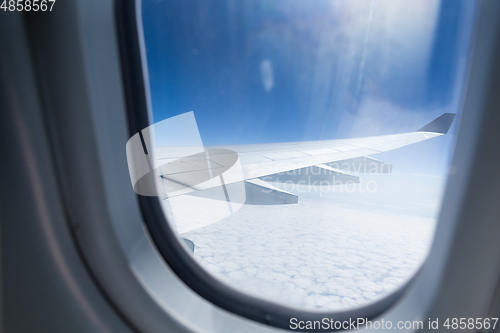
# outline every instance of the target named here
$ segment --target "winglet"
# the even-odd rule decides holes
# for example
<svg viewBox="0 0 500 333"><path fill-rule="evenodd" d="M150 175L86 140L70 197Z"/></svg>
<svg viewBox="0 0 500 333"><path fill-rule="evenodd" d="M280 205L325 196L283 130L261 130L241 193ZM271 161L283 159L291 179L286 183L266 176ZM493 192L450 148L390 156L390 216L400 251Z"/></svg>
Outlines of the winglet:
<svg viewBox="0 0 500 333"><path fill-rule="evenodd" d="M440 116L424 126L418 130L416 131L425 132L431 132L445 134L447 133L456 115L457 114L451 113L445 113Z"/></svg>

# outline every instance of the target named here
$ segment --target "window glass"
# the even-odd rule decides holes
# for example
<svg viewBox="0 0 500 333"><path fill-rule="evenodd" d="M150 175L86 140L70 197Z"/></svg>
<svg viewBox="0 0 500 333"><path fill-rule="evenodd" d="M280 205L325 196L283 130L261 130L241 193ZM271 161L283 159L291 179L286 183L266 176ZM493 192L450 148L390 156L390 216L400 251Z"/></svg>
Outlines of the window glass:
<svg viewBox="0 0 500 333"><path fill-rule="evenodd" d="M137 194L159 196L169 222L205 270L228 285L247 294L301 309L340 310L366 305L396 290L412 277L424 261L431 245L443 194L457 126L460 109L476 3L468 0L354 0L143 0L142 9L154 124L132 138L127 145L132 181ZM136 157L145 144L149 156Z"/></svg>

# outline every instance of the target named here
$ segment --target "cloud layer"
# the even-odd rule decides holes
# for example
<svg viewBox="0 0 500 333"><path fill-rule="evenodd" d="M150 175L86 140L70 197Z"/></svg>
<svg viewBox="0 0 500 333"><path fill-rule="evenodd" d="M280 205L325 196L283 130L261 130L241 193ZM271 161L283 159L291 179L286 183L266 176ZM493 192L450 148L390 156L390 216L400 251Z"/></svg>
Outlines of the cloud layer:
<svg viewBox="0 0 500 333"><path fill-rule="evenodd" d="M440 201L443 179L419 176L393 174L382 176L363 176L364 181L377 181L378 187L376 192L347 192L337 185L337 191L329 191L321 196L312 188L301 189L299 203L295 205L267 206L246 205L233 215L206 227L182 234L186 238L191 239L195 245L195 257L205 269L237 290L272 301L299 308L328 310L358 307L382 297L395 290L412 276L424 260L431 242ZM200 200L199 204L209 205L203 209L208 213L216 208L205 201Z"/></svg>

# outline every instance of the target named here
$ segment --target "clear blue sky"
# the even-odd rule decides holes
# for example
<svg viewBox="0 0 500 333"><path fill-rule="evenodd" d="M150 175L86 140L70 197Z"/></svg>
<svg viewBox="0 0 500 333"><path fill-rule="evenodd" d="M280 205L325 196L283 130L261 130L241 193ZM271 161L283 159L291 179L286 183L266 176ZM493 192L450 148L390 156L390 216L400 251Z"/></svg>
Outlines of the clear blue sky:
<svg viewBox="0 0 500 333"><path fill-rule="evenodd" d="M466 0L421 1L363 0L355 1L305 0L145 0L142 5L154 122L193 110L204 145L320 140L396 133L415 130L444 112L455 112L459 110L466 56L475 2ZM382 155L387 162L401 164L404 170L415 171L411 165L424 163L423 173L442 173L448 161L453 135L406 148L413 158L393 152ZM455 132L456 120L451 132Z"/></svg>

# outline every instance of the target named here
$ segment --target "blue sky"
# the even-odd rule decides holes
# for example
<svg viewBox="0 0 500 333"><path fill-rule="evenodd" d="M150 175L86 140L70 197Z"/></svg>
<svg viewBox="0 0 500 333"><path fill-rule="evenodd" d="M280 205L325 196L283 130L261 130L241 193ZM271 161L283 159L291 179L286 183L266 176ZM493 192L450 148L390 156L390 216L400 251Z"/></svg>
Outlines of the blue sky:
<svg viewBox="0 0 500 333"><path fill-rule="evenodd" d="M167 1L143 1L143 15L154 122L193 110L204 145L319 140L389 134L415 130L444 112L458 112L459 108L474 2L465 0L425 1L360 0L356 1L250 0L171 0ZM400 170L443 175L450 156L453 134L408 148L404 159L399 152L386 153L379 157L400 166ZM456 121L450 133L455 133Z"/></svg>

